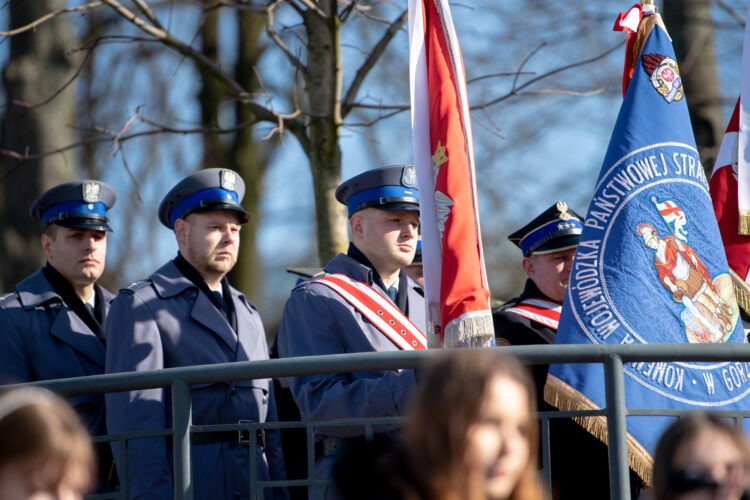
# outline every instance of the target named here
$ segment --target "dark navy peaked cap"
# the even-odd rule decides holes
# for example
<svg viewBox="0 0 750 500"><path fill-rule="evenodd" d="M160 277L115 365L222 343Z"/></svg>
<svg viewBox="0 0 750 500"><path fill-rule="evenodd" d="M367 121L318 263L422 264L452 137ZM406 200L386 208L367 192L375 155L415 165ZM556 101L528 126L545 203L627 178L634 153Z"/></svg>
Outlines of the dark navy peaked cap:
<svg viewBox="0 0 750 500"><path fill-rule="evenodd" d="M546 210L526 225L507 237L521 249L525 257L534 254L542 254L560 251L576 247L583 229L583 219L579 214L568 208L565 202L560 201Z"/></svg>
<svg viewBox="0 0 750 500"><path fill-rule="evenodd" d="M108 224L109 220L105 212L115 204L116 196L114 189L106 183L96 180L80 180L60 184L42 193L32 204L30 210L31 217L41 222L44 229L51 224L77 229L86 229L102 231L113 231Z"/></svg>
<svg viewBox="0 0 750 500"><path fill-rule="evenodd" d="M233 170L221 168L210 168L200 170L188 176L172 188L163 199L158 210L158 219L168 228L173 229L175 221L192 213L225 210L237 211L241 224L247 223L251 216L242 208L241 204L245 191L244 180Z"/></svg>
<svg viewBox="0 0 750 500"><path fill-rule="evenodd" d="M335 192L336 199L347 206L349 216L362 209L370 207L386 210L419 210L419 195L414 167L410 165L393 165L374 169L358 175L342 183Z"/></svg>

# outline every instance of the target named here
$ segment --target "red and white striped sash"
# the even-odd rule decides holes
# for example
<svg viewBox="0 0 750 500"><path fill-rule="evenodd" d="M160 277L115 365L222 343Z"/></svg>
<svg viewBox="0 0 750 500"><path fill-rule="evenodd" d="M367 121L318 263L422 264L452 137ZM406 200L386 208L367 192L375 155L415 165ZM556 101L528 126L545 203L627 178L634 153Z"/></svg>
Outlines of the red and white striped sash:
<svg viewBox="0 0 750 500"><path fill-rule="evenodd" d="M524 299L506 310L514 313L551 328L557 330L561 313L562 306L558 303L542 299Z"/></svg>
<svg viewBox="0 0 750 500"><path fill-rule="evenodd" d="M328 287L340 295L360 312L401 350L420 350L428 348L425 335L390 301L370 286L342 274L330 274L313 280L314 283L320 283Z"/></svg>

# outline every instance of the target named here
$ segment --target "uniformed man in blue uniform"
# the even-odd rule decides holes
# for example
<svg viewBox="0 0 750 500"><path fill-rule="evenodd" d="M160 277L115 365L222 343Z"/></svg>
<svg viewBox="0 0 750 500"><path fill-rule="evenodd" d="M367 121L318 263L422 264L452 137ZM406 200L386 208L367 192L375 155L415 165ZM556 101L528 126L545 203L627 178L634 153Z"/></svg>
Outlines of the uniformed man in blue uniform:
<svg viewBox="0 0 750 500"><path fill-rule="evenodd" d="M146 279L121 290L112 305L107 324L109 342L106 359L106 372L111 373L263 359L268 359L266 338L259 314L240 292L229 284L226 275L235 265L238 253L240 227L250 219L241 204L245 189L243 180L232 170L213 168L198 171L184 179L167 193L158 210L159 220L175 234L179 249L178 255ZM249 491L250 453L256 453L259 480L286 479L277 430L257 435L258 447L250 450L248 437L235 431L192 434L192 476L195 499L262 498L261 492ZM249 420L257 422L274 421L277 417L271 379L204 384L192 387L192 420L195 425L229 424ZM128 469L130 498L170 499L174 497L171 439L152 438L130 440ZM158 388L106 395L108 431L114 433L170 428L172 420L170 391ZM287 498L286 488L264 491L265 498Z"/></svg>
<svg viewBox="0 0 750 500"><path fill-rule="evenodd" d="M528 277L523 293L507 302L493 312L493 318L497 345L526 345L553 344L576 250L583 227L584 218L569 208L565 202L559 201L508 237L523 253L523 268ZM610 495L607 447L571 419L552 419L550 423L550 452L552 480L552 499L557 500L588 498L607 499ZM546 403L543 396L549 365L533 365L532 372L537 389L538 408L543 411L555 411L554 407ZM631 491L636 499L641 484L637 475L631 469Z"/></svg>
<svg viewBox="0 0 750 500"><path fill-rule="evenodd" d="M510 300L493 312L497 345L532 345L553 343L575 253L583 226L583 218L568 207L565 202L559 201L507 238L523 251L522 267L528 277L522 294ZM548 365L537 365L532 369L540 397L539 404L543 404L541 396L547 374Z"/></svg>
<svg viewBox="0 0 750 500"><path fill-rule="evenodd" d="M336 256L324 268L324 274L303 282L294 289L285 307L278 337L279 354L283 357L378 351L391 351L408 347L397 343L367 319L367 314L324 283L326 277L343 275L343 282L356 281L389 305L394 306L423 333L425 329L425 305L422 288L407 275L404 269L413 259L417 244L419 199L413 166L389 166L365 172L343 183L336 191L336 198L348 207L351 242L347 253ZM347 373L293 377L288 381L303 420L321 421L345 418L399 416L404 414L415 380L413 370L388 370L388 371ZM317 478L330 478L334 454L347 443L363 439L364 431L362 427L320 428L316 434ZM331 499L332 491L327 487L324 496ZM316 490L310 489L310 497L317 498Z"/></svg>
<svg viewBox="0 0 750 500"><path fill-rule="evenodd" d="M47 261L46 265L16 285L16 290L0 298L0 384L35 381L103 374L106 341L104 331L105 318L114 295L96 283L105 268L107 232L111 231L106 211L114 205L116 198L115 191L108 185L95 179L64 183L47 190L32 203L30 215L42 224L41 244ZM92 435L106 434L103 395L76 396L69 400ZM98 447L98 491L111 490L117 482L109 448L106 444Z"/></svg>

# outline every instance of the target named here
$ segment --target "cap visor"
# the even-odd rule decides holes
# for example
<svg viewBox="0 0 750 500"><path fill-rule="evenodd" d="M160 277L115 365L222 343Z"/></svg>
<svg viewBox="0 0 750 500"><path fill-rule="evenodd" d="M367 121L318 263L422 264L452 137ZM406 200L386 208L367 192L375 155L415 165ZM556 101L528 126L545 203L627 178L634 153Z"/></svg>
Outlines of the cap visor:
<svg viewBox="0 0 750 500"><path fill-rule="evenodd" d="M579 244L580 235L570 235L560 238L556 238L535 250L529 255L536 255L552 253L574 248Z"/></svg>
<svg viewBox="0 0 750 500"><path fill-rule="evenodd" d="M197 209L192 211L191 213L203 213L224 210L230 210L238 213L240 223L244 224L250 221L250 214L245 211L240 205L219 201ZM186 217L189 214L185 214Z"/></svg>
<svg viewBox="0 0 750 500"><path fill-rule="evenodd" d="M371 207L383 210L392 210L397 211L395 210L406 211L419 211L419 205L412 203L387 203L389 204L377 205Z"/></svg>
<svg viewBox="0 0 750 500"><path fill-rule="evenodd" d="M74 229L89 230L113 232L112 228L108 225L108 221L97 220L85 218L70 218L66 219L60 220L51 223L61 226Z"/></svg>

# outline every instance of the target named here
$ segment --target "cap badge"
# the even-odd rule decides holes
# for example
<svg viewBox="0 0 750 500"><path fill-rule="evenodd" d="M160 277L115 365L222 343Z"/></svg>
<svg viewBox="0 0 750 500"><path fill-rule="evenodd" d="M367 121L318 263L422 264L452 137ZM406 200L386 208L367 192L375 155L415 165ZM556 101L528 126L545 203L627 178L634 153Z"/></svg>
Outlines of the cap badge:
<svg viewBox="0 0 750 500"><path fill-rule="evenodd" d="M83 200L87 203L98 203L101 199L101 185L95 182L87 182L82 185L83 193Z"/></svg>
<svg viewBox="0 0 750 500"><path fill-rule="evenodd" d="M402 172L402 176L401 183L406 187L413 188L417 186L417 179L415 170L413 166L405 166Z"/></svg>
<svg viewBox="0 0 750 500"><path fill-rule="evenodd" d="M556 205L557 210L561 213L557 216L561 220L566 221L572 218L572 216L571 215L567 213L568 207L566 203L562 201L558 201Z"/></svg>
<svg viewBox="0 0 750 500"><path fill-rule="evenodd" d="M223 170L221 176L221 188L222 188L228 191L236 191L236 175L233 171L227 170Z"/></svg>

